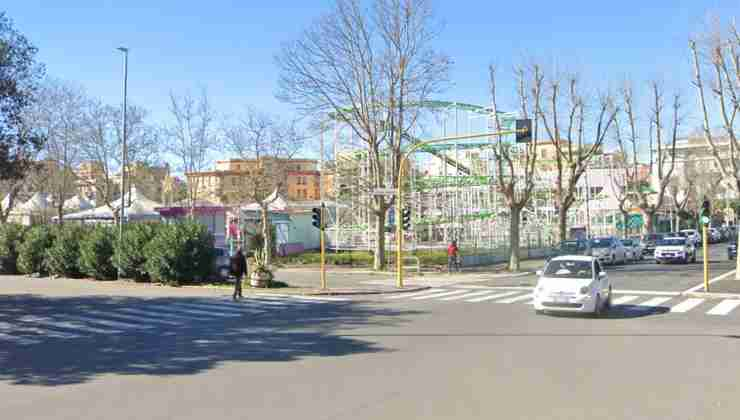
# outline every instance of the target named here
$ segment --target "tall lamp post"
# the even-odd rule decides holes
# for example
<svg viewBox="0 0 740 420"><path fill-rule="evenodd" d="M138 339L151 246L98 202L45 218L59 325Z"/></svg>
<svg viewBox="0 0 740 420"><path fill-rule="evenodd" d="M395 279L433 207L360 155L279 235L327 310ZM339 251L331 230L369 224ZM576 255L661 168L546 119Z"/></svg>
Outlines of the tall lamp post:
<svg viewBox="0 0 740 420"><path fill-rule="evenodd" d="M122 164L121 171L121 185L120 189L121 193L119 212L119 246L121 246L123 242L124 210L125 202L125 186L126 176L127 154L127 82L128 60L128 48L122 47L118 47L117 50L123 53L123 70L124 74L123 81L123 99L122 122L122 155L121 160ZM118 278L120 279L121 275L120 252L119 254L119 261Z"/></svg>

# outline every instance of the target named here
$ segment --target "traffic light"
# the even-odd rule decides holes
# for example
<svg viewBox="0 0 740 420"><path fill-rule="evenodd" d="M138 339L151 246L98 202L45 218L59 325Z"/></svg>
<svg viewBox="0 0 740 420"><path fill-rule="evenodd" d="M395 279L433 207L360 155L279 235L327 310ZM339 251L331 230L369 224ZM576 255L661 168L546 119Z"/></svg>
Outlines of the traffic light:
<svg viewBox="0 0 740 420"><path fill-rule="evenodd" d="M323 229L322 218L322 209L317 207L312 209L312 225L318 229Z"/></svg>
<svg viewBox="0 0 740 420"><path fill-rule="evenodd" d="M403 230L407 231L410 230L411 226L411 213L409 209L404 209L402 212L402 224Z"/></svg>
<svg viewBox="0 0 740 420"><path fill-rule="evenodd" d="M701 220L703 224L708 225L711 219L711 213L710 204L709 200L705 199L702 204L701 216Z"/></svg>
<svg viewBox="0 0 740 420"><path fill-rule="evenodd" d="M515 124L516 132L516 143L529 143L532 139L532 119L517 119Z"/></svg>

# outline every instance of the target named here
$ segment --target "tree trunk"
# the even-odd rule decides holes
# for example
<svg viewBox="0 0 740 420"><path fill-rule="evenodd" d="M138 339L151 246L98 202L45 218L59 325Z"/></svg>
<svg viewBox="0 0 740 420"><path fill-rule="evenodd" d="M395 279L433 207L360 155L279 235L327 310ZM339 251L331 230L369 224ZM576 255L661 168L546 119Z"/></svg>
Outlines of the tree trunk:
<svg viewBox="0 0 740 420"><path fill-rule="evenodd" d="M519 246L520 238L520 215L521 209L514 207L509 209L511 214L510 223L510 232L509 238L510 246L509 271L514 272L518 272L520 268Z"/></svg>
<svg viewBox="0 0 740 420"><path fill-rule="evenodd" d="M561 206L558 210L559 235L559 240L564 241L568 239L567 226L567 217L568 209L563 206Z"/></svg>
<svg viewBox="0 0 740 420"><path fill-rule="evenodd" d="M656 211L644 211L645 225L645 232L648 234L654 233L654 217L656 213Z"/></svg>
<svg viewBox="0 0 740 420"><path fill-rule="evenodd" d="M267 268L271 265L272 257L272 236L271 227L269 221L269 217L268 208L265 206L261 206L261 219L262 224L261 228L263 237L263 248L262 250L263 254L264 264Z"/></svg>
<svg viewBox="0 0 740 420"><path fill-rule="evenodd" d="M374 252L374 260L373 265L375 271L380 271L386 268L385 259L385 224L386 212L383 211L376 215L376 240Z"/></svg>
<svg viewBox="0 0 740 420"><path fill-rule="evenodd" d="M629 218L629 213L625 211L622 211L623 221L623 236L627 237L627 233Z"/></svg>

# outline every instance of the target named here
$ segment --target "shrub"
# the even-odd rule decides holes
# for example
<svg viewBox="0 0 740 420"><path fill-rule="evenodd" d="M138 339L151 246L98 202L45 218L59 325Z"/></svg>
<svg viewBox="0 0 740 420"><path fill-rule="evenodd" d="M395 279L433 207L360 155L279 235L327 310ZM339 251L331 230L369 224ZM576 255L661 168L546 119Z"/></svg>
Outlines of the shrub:
<svg viewBox="0 0 740 420"><path fill-rule="evenodd" d="M114 245L113 266L121 270L122 276L126 278L132 278L138 281L144 281L148 279L147 271L145 265L147 259L146 248L155 235L161 225L142 223L127 225L123 234L123 244L115 239Z"/></svg>
<svg viewBox="0 0 740 420"><path fill-rule="evenodd" d="M114 253L113 245L115 238L112 228L100 226L88 231L79 244L79 266L81 273L99 280L114 279L117 270L113 264L112 258Z"/></svg>
<svg viewBox="0 0 740 420"><path fill-rule="evenodd" d="M153 280L172 285L178 285L185 282L207 278L212 272L214 268L215 253L212 236L205 225L191 221L185 221L161 226L153 238L146 247L147 260L145 264L146 270Z"/></svg>
<svg viewBox="0 0 740 420"><path fill-rule="evenodd" d="M18 249L18 270L22 273L26 274L37 273L47 273L48 271L45 259L47 249L51 246L54 235L52 230L49 226L43 225L33 227L27 231L21 244Z"/></svg>
<svg viewBox="0 0 740 420"><path fill-rule="evenodd" d="M26 228L21 225L13 223L8 223L0 225L0 271L7 274L16 274L18 269L17 267L19 247L22 243Z"/></svg>
<svg viewBox="0 0 740 420"><path fill-rule="evenodd" d="M67 277L77 277L81 276L81 272L79 264L80 256L80 244L87 230L79 225L65 225L57 228L51 245L45 252L46 263L49 273Z"/></svg>

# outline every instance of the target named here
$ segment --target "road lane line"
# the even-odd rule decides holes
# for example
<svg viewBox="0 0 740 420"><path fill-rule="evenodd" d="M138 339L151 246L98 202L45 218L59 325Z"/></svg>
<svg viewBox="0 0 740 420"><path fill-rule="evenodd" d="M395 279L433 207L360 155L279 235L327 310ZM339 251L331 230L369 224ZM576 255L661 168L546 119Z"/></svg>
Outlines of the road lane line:
<svg viewBox="0 0 740 420"><path fill-rule="evenodd" d="M397 295L393 295L385 297L387 299L399 299L412 297L425 295L427 294L436 293L447 290L447 289L434 288L432 289L428 289L420 292L408 293L400 293Z"/></svg>
<svg viewBox="0 0 740 420"><path fill-rule="evenodd" d="M705 314L712 315L726 315L736 308L738 306L740 306L740 300L736 299L726 299L711 309Z"/></svg>
<svg viewBox="0 0 740 420"><path fill-rule="evenodd" d="M24 338L19 336L14 336L9 334L3 333L0 332L0 340L11 341L15 342L22 345L28 345L41 343L41 341L40 340L36 340Z"/></svg>
<svg viewBox="0 0 740 420"><path fill-rule="evenodd" d="M627 303L635 300L638 299L638 296L623 296L613 301L613 304L616 305L626 304Z"/></svg>
<svg viewBox="0 0 740 420"><path fill-rule="evenodd" d="M455 291L450 291L439 293L429 295L414 297L413 300L421 300L432 299L447 296L456 295L464 293L467 293L467 290L453 290Z"/></svg>
<svg viewBox="0 0 740 420"><path fill-rule="evenodd" d="M115 328L132 329L142 329L151 328L153 327L145 325L139 324L134 324L117 321L107 320L102 319L83 316L75 316L67 315L66 317L70 319L95 324L105 325L106 326Z"/></svg>
<svg viewBox="0 0 740 420"><path fill-rule="evenodd" d="M28 322L40 325L52 327L58 327L77 331L88 332L99 334L114 334L121 333L124 331L111 329L102 329L87 325L82 323L64 320L55 320L51 318L45 317L32 316L28 315L18 319L23 322Z"/></svg>
<svg viewBox="0 0 740 420"><path fill-rule="evenodd" d="M731 271L723 274L715 278L711 279L708 283L710 285L715 282L722 280L730 276L735 274L736 270L731 270ZM687 290L682 293L691 293L704 288L704 284L702 281L702 283Z"/></svg>
<svg viewBox="0 0 740 420"><path fill-rule="evenodd" d="M631 295L635 294L636 295L649 295L672 296L680 296L682 292L658 291L654 291L632 290L613 290L612 293L617 294L624 295L628 294Z"/></svg>
<svg viewBox="0 0 740 420"><path fill-rule="evenodd" d="M704 299L696 298L689 298L682 302L677 305L673 306L670 310L670 312L682 313L687 312L704 302Z"/></svg>
<svg viewBox="0 0 740 420"><path fill-rule="evenodd" d="M168 304L161 310L177 313L193 314L194 315L211 316L225 318L234 317L238 317L242 315L238 314L226 313L221 313L213 312L202 310L195 310L179 304Z"/></svg>
<svg viewBox="0 0 740 420"><path fill-rule="evenodd" d="M147 310L135 308L120 308L119 311L133 314L146 316L154 318L176 319L181 320L185 320L189 322L194 321L202 320L202 317L195 316L191 315L177 314L165 313L158 311Z"/></svg>
<svg viewBox="0 0 740 420"><path fill-rule="evenodd" d="M500 300L494 303L499 303L506 304L513 303L524 300L533 298L533 293L523 295L505 299L504 300Z"/></svg>
<svg viewBox="0 0 740 420"><path fill-rule="evenodd" d="M496 299L521 293L520 291L513 291L511 292L495 293L490 295L478 298L467 300L465 301L468 302L473 303L477 303L494 299Z"/></svg>
<svg viewBox="0 0 740 420"><path fill-rule="evenodd" d="M115 312L92 311L88 310L84 312L87 314L104 317L110 317L116 319L120 319L128 321L142 322L146 323L151 322L167 325L175 326L184 324L182 322L172 321L157 319L153 317L149 317L126 314L122 314Z"/></svg>
<svg viewBox="0 0 740 420"><path fill-rule="evenodd" d="M657 307L661 305L663 303L668 301L672 299L672 297L655 297L639 304L639 306Z"/></svg>
<svg viewBox="0 0 740 420"><path fill-rule="evenodd" d="M31 332L42 336L46 336L50 337L67 339L76 338L80 338L81 336L77 334L67 333L55 331L47 330L40 328L32 326L26 325L12 325L6 322L0 322L0 331L15 332Z"/></svg>
<svg viewBox="0 0 740 420"><path fill-rule="evenodd" d="M453 296L440 299L442 301L449 301L460 300L482 295L488 294L491 292L487 290L488 291L480 291L476 292L468 293L461 295Z"/></svg>
<svg viewBox="0 0 740 420"><path fill-rule="evenodd" d="M220 305L212 305L192 303L186 303L177 303L178 307L185 307L189 309L192 309L208 311L212 311L216 313L227 313L240 314L252 312L257 308L251 308L246 305L240 308L232 307L224 307Z"/></svg>

